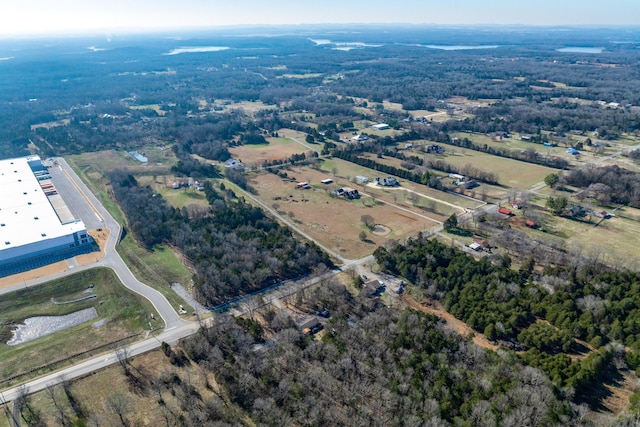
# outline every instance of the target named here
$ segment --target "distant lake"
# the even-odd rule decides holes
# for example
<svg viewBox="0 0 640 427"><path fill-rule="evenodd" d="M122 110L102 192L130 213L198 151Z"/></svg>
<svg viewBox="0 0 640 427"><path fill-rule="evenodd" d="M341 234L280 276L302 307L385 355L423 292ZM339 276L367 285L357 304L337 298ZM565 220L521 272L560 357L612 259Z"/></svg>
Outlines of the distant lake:
<svg viewBox="0 0 640 427"><path fill-rule="evenodd" d="M308 39L317 45L325 45L333 43L329 40L325 39Z"/></svg>
<svg viewBox="0 0 640 427"><path fill-rule="evenodd" d="M603 52L605 48L601 47L567 47L563 48L557 49L555 50L559 52L570 53L582 53L599 54Z"/></svg>
<svg viewBox="0 0 640 427"><path fill-rule="evenodd" d="M324 39L308 39L317 45L315 46L324 46L333 45L332 49L334 50L347 51L355 49L359 49L369 47L381 47L381 44L371 44L360 42L333 42L332 40Z"/></svg>
<svg viewBox="0 0 640 427"><path fill-rule="evenodd" d="M196 53L217 52L222 51L230 49L229 47L221 46L199 46L195 47L183 47L174 49L169 52L163 55L175 55L185 53Z"/></svg>
<svg viewBox="0 0 640 427"><path fill-rule="evenodd" d="M486 49L495 49L499 47L498 45L479 45L475 46L459 45L420 45L428 48L435 49L451 51L458 50L465 50Z"/></svg>

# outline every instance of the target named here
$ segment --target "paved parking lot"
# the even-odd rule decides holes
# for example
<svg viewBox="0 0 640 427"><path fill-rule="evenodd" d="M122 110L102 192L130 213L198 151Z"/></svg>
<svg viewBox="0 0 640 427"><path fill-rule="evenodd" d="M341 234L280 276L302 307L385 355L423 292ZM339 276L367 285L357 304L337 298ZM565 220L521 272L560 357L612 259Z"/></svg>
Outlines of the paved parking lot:
<svg viewBox="0 0 640 427"><path fill-rule="evenodd" d="M51 176L51 181L55 187L74 217L83 221L88 230L104 227L102 220L90 205L84 196L69 179L66 173L62 170L60 166L56 165L49 168L49 172Z"/></svg>

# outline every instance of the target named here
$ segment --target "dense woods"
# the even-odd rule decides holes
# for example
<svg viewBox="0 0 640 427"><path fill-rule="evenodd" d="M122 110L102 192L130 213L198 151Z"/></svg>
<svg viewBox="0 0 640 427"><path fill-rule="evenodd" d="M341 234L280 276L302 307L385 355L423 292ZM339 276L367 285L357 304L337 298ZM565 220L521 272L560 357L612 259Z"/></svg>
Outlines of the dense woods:
<svg viewBox="0 0 640 427"><path fill-rule="evenodd" d="M376 259L383 270L404 277L424 289L427 296L441 301L449 312L479 332L485 333L490 339L503 340L515 347L521 346L531 349L524 355L524 360L547 371L559 386L572 386L579 392L592 381L600 377L616 350L634 370L639 367L636 356L640 348L640 330L637 326L637 317L640 312L640 299L638 292L640 277L636 272L594 272L592 264L581 269L545 267L543 274L535 274L533 258L523 264L519 270L509 269L510 260L503 258L493 265L486 257L478 261L459 251L433 240L419 237L410 240L404 245L395 245L388 249L381 247L375 251ZM600 350L581 362L568 363L566 353L577 350L575 339L584 340ZM616 345L604 347L606 343L618 343L630 348L626 355ZM594 359L602 360L596 370L590 366Z"/></svg>
<svg viewBox="0 0 640 427"><path fill-rule="evenodd" d="M445 328L438 318L405 309L367 308L362 301L351 298L342 285L333 284L319 291L331 302L333 314L321 341L304 336L296 329L284 326L280 318L272 318L270 326L276 332L271 343L256 351L251 350L255 340L230 318L220 319L216 326L205 330L187 340L185 347L187 354L200 365L213 372L231 402L240 406L253 421L261 425L358 425L381 426L432 425L517 426L527 419L530 425L580 425L581 408L569 404L541 371L523 365L512 355L485 351ZM212 416L227 423L234 423L234 413L222 404L197 405L190 413L189 425L200 425L202 420Z"/></svg>
<svg viewBox="0 0 640 427"><path fill-rule="evenodd" d="M211 208L197 211L181 210L173 208L160 196L147 187L140 187L133 176L124 171L114 171L111 176L111 187L116 198L127 216L129 227L141 244L151 251L156 244L165 243L176 246L185 256L194 271L194 279L199 299L205 304L211 306L220 304L237 296L256 291L280 281L308 274L312 269L332 266L330 259L312 243L303 243L295 239L289 230L266 216L262 210L234 197L233 193L227 190L222 193L214 189L209 182L205 184L205 193Z"/></svg>

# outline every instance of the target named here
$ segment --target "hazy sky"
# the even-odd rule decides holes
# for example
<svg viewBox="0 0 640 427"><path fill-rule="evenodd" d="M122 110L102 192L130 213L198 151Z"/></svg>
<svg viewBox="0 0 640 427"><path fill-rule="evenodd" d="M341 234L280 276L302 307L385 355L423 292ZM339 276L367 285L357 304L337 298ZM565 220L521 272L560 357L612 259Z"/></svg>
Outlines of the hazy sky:
<svg viewBox="0 0 640 427"><path fill-rule="evenodd" d="M161 0L0 0L0 35L60 32L108 31L122 29L144 29L206 27L245 24L359 23L424 23L447 24L528 24L532 25L597 24L640 25L640 0L383 0Z"/></svg>

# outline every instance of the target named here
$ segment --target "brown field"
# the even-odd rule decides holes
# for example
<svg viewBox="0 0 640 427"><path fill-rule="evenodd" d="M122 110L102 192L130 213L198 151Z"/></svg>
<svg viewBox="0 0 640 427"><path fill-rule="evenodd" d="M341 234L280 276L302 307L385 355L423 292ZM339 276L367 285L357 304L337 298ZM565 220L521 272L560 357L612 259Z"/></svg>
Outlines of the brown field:
<svg viewBox="0 0 640 427"><path fill-rule="evenodd" d="M281 137L277 138L267 138L269 145L245 145L229 148L229 151L234 158L242 161L247 166L261 166L262 162L267 161L279 160L287 158L294 154L304 153L309 151L306 147L286 137ZM301 140L304 141L304 135Z"/></svg>
<svg viewBox="0 0 640 427"><path fill-rule="evenodd" d="M288 216L305 232L332 250L348 258L358 258L369 254L379 245L390 239L402 239L434 227L436 223L413 213L400 210L385 204L376 204L373 199L364 196L358 200L349 200L331 197L330 191L341 186L354 186L344 179L336 178L334 184L325 185L320 183L321 179L330 177L330 175L310 168L294 168L288 172L289 177L295 177L295 181L285 181L272 173L264 173L254 177L252 184L257 190L262 201L278 210L283 215ZM385 225L391 231L386 235L375 235L368 231L361 222L361 216L366 214L372 216L377 224ZM295 184L300 181L308 181L313 188L306 190L295 189ZM364 229L367 233L367 241L360 241L358 235Z"/></svg>
<svg viewBox="0 0 640 427"><path fill-rule="evenodd" d="M65 126L69 124L70 123L70 119L63 119L59 120L50 122L35 124L30 126L30 131L34 131L40 128L49 129L60 126Z"/></svg>

